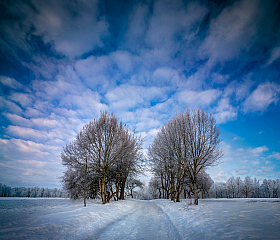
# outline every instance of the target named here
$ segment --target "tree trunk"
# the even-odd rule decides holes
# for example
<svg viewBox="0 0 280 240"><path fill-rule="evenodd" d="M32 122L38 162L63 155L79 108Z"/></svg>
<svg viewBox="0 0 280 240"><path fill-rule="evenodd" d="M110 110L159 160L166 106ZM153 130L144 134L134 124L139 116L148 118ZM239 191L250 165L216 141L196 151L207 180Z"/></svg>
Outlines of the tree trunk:
<svg viewBox="0 0 280 240"><path fill-rule="evenodd" d="M124 200L124 194L125 190L124 192L125 188L125 183L123 180L121 183L121 188L120 199L123 200Z"/></svg>
<svg viewBox="0 0 280 240"><path fill-rule="evenodd" d="M171 173L171 200L175 202L175 193L174 189L175 191L175 186L173 185L175 185L173 176L172 175Z"/></svg>
<svg viewBox="0 0 280 240"><path fill-rule="evenodd" d="M181 186L180 181L177 182L176 193L176 202L180 202L180 196L182 192L182 187L184 186Z"/></svg>
<svg viewBox="0 0 280 240"><path fill-rule="evenodd" d="M162 187L161 185L162 190L162 194L163 196L161 197L165 198L165 192L164 187L163 178L161 175L161 183Z"/></svg>
<svg viewBox="0 0 280 240"><path fill-rule="evenodd" d="M86 158L85 173L84 189L84 207L86 207L86 201L87 193L86 195L87 190L86 187L87 181L86 183L87 177L87 158Z"/></svg>
<svg viewBox="0 0 280 240"><path fill-rule="evenodd" d="M102 189L103 191L102 186L102 180L101 173L99 170L99 185L100 195L103 201L103 194Z"/></svg>
<svg viewBox="0 0 280 240"><path fill-rule="evenodd" d="M119 181L116 185L116 194L114 197L115 201L118 201L119 199L119 191L120 187L120 183ZM116 199L115 197L116 196Z"/></svg>
<svg viewBox="0 0 280 240"><path fill-rule="evenodd" d="M106 175L103 171L102 189L102 195L101 193L102 197L102 203L105 204L106 204Z"/></svg>
<svg viewBox="0 0 280 240"><path fill-rule="evenodd" d="M198 195L197 186L196 177L193 184L194 186L194 199L195 197L194 204L197 205L198 205Z"/></svg>
<svg viewBox="0 0 280 240"><path fill-rule="evenodd" d="M179 189L178 188L176 198L176 202L180 202L180 196L182 191L183 190Z"/></svg>

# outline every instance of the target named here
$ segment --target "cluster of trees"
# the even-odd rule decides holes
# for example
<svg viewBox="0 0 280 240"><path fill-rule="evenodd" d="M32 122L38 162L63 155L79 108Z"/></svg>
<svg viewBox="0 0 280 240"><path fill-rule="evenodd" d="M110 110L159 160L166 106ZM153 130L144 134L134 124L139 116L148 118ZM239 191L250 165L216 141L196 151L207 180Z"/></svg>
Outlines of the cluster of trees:
<svg viewBox="0 0 280 240"><path fill-rule="evenodd" d="M68 197L68 194L64 190L55 188L53 189L47 188L41 187L43 188L37 187L27 187L29 188L23 187L15 187L13 188L4 184L1 184L0 182L0 197L32 197L30 198L42 197L47 198L52 197L56 197L63 198Z"/></svg>
<svg viewBox="0 0 280 240"><path fill-rule="evenodd" d="M84 198L84 206L86 206L86 198L94 198L98 195L101 196L103 205L113 198L116 200L125 198L125 189L129 190L133 198L133 189L138 186L141 187L143 184L134 177L142 171L141 162L142 164L142 146L143 140L119 121L114 114L109 114L105 111L101 113L100 118L84 126L80 133L77 136L75 140L64 148L61 154L62 164L66 166L67 170L62 178L62 181L71 198Z"/></svg>
<svg viewBox="0 0 280 240"><path fill-rule="evenodd" d="M250 176L246 176L243 181L240 177L230 177L226 183L215 183L211 190L211 197L220 198L276 198L280 198L280 179L274 180L270 180L264 179L260 185L260 181L255 178L252 179Z"/></svg>
<svg viewBox="0 0 280 240"><path fill-rule="evenodd" d="M67 168L67 170L61 179L71 198L84 198L84 204L86 207L86 199L101 196L103 204L110 201L113 197L115 200L124 199L125 189L133 196L133 188L144 186L141 182L134 177L142 170L141 165L142 155L141 153L143 140L130 130L117 119L115 115L106 112L101 112L100 118L84 126L74 141L64 148L61 155L62 162ZM219 159L223 156L222 150L218 149L219 140L219 130L212 115L201 109L194 111L187 109L185 114L179 114L164 125L159 132L149 148L148 153L154 176L149 185L150 191L154 197L170 199L174 201L179 201L182 194L186 197L191 197L193 194L195 199L194 204L198 204L198 193L207 198L213 182L209 175L205 173L205 168L217 164Z"/></svg>
<svg viewBox="0 0 280 240"><path fill-rule="evenodd" d="M204 172L205 168L218 163L223 154L222 150L218 149L218 144L220 143L219 134L219 130L212 115L204 111L204 109L199 109L191 112L188 108L184 114L178 114L175 118L171 119L161 128L153 142L149 148L149 156L152 166L152 170L155 176L150 184L151 188L155 190L154 195L158 193L158 197L169 198L174 201L179 201L183 191L190 196L193 192L194 198L194 204L198 205L198 195L201 190L205 195L208 191L212 184L211 178Z"/></svg>
<svg viewBox="0 0 280 240"><path fill-rule="evenodd" d="M206 173L205 170L201 170L198 174L197 179L197 187L198 195L202 198L207 198L211 196L211 190L214 183L209 174ZM160 177L153 177L150 181L149 183L148 190L151 195L152 199L158 199L164 198L169 199L171 190L171 185L167 186L166 185L165 191L163 190ZM179 197L188 198L192 198L194 195L194 189L193 184L191 180L188 175L187 175L183 183L181 196Z"/></svg>

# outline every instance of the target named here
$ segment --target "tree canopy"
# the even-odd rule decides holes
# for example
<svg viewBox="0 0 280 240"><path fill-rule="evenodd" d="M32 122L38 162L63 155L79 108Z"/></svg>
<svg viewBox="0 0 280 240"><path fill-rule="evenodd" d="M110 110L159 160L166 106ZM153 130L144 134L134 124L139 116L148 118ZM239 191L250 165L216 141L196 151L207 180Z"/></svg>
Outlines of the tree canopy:
<svg viewBox="0 0 280 240"><path fill-rule="evenodd" d="M110 201L111 198L117 195L117 198L124 199L124 190L127 178L135 174L141 170L140 164L142 156L141 150L143 140L119 121L113 113L109 114L105 111L101 113L100 118L84 126L74 141L66 146L61 153L62 163L68 168L63 178L64 185L70 192L74 194L83 192L84 199L88 198L88 194L99 193L102 199L103 204ZM84 201L86 206L86 199Z"/></svg>

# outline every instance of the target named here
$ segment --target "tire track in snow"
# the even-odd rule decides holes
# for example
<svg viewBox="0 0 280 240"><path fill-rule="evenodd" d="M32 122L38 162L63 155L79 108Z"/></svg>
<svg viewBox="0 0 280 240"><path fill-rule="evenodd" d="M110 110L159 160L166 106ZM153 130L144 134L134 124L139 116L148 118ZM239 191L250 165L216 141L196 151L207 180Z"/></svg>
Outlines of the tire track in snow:
<svg viewBox="0 0 280 240"><path fill-rule="evenodd" d="M158 206L154 202L150 201L138 200L136 209L132 212L123 216L120 218L116 219L97 231L93 236L87 239L162 239L160 240L169 239L181 239L181 238L177 229L170 220L167 214Z"/></svg>
<svg viewBox="0 0 280 240"><path fill-rule="evenodd" d="M114 225L123 220L129 216L133 214L137 211L137 206L133 211L123 215L119 217L114 219L114 220L108 223L103 227L98 229L98 230L90 237L84 239L98 239L106 230L110 228Z"/></svg>
<svg viewBox="0 0 280 240"><path fill-rule="evenodd" d="M173 233L175 236L174 240L175 239L176 239L180 240L181 238L178 230L171 220L170 219L167 213L163 211L163 209L159 206L157 204L153 203L162 213L166 219L170 226L169 230L170 229L172 229ZM170 238L168 239L172 239L174 238Z"/></svg>

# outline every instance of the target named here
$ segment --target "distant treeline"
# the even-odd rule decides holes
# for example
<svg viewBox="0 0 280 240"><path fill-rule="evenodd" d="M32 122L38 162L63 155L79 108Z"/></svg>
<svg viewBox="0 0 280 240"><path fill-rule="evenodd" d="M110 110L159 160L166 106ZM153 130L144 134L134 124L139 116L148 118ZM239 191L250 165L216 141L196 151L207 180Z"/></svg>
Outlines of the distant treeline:
<svg viewBox="0 0 280 240"><path fill-rule="evenodd" d="M261 182L256 178L251 178L250 176L246 176L243 180L239 177L231 177L225 182L214 182L209 175L205 171L201 171L198 176L197 183L198 194L200 199L203 198L280 198L280 179L273 180L269 179L265 179ZM140 193L136 194L137 197L145 199L167 198L168 200L168 195L164 196L162 193L162 187L161 182L159 177L153 177L149 183L148 191L144 197L142 196L145 193ZM193 186L191 180L190 182L187 177L183 183L181 198L194 198ZM166 189L171 195L171 188Z"/></svg>
<svg viewBox="0 0 280 240"><path fill-rule="evenodd" d="M216 198L280 198L280 179L273 180L269 179L264 179L261 184L257 178L251 178L250 176L246 176L243 181L240 177L230 177L225 184L224 182L214 183L211 189L211 197Z"/></svg>
<svg viewBox="0 0 280 240"><path fill-rule="evenodd" d="M67 192L61 189L53 188L54 189L41 187L15 187L13 188L4 184L0 183L0 197L21 197L40 198L40 197L47 198L51 198L49 197L56 198L63 198L68 197L68 196Z"/></svg>

